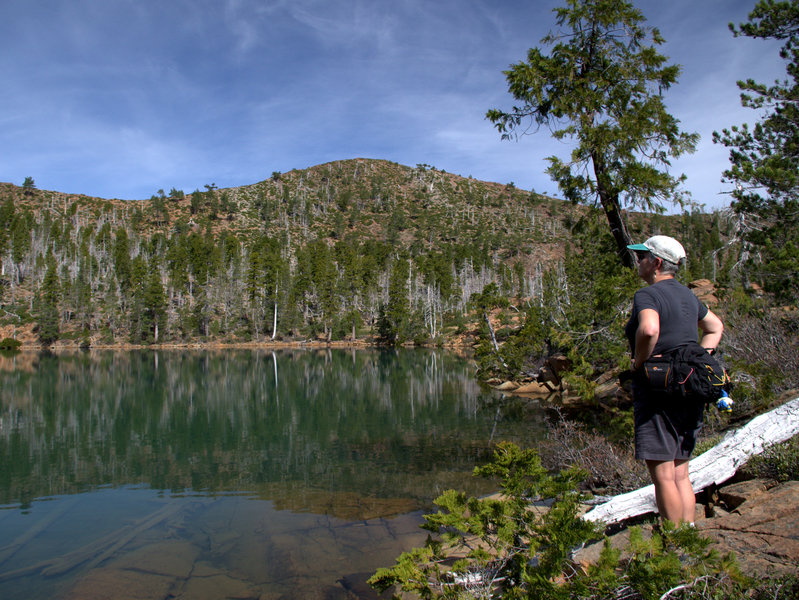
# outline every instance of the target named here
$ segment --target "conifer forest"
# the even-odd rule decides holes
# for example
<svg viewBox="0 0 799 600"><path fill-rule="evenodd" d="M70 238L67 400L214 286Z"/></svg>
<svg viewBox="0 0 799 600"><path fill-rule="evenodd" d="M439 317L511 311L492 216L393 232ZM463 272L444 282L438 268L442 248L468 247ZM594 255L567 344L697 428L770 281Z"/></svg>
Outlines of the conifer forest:
<svg viewBox="0 0 799 600"><path fill-rule="evenodd" d="M602 231L602 217L591 210L533 192L452 175L423 164L413 168L383 161L358 159L331 163L299 171L277 173L257 184L228 189L206 184L204 191L161 190L145 201L108 200L3 184L0 188L0 246L2 253L2 324L6 337L22 338L28 330L43 344L94 346L134 344L239 343L304 340L434 344L450 343L480 320L486 290L507 300L509 317L546 301L548 294L568 294L569 277L584 276L566 268L579 247L591 247L597 269L604 253L614 255ZM735 223L724 215L696 213L677 216L630 214L630 228L636 232L665 231L679 235L692 250L691 278L725 278L738 257L725 246Z"/></svg>

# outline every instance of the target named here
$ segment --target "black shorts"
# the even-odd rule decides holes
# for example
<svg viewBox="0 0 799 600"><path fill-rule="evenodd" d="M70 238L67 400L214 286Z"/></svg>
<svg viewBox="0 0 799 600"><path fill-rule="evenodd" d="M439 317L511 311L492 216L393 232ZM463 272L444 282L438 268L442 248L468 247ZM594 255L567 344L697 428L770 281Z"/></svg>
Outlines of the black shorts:
<svg viewBox="0 0 799 600"><path fill-rule="evenodd" d="M635 444L635 458L642 460L668 461L689 459L694 449L697 437L701 429L704 405L698 402L668 395L658 395L636 390L634 406Z"/></svg>

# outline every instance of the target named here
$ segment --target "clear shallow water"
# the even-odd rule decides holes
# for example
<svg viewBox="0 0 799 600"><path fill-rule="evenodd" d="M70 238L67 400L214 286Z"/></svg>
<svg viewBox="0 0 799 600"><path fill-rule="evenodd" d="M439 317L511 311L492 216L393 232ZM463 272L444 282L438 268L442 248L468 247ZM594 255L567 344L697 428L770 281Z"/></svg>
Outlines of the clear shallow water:
<svg viewBox="0 0 799 600"><path fill-rule="evenodd" d="M243 351L203 352L106 352L56 356L19 355L0 359L0 595L3 599L70 598L338 598L369 597L364 581L377 567L390 565L400 552L424 541L420 517L442 490L453 487L477 494L489 490L488 484L469 476L474 465L489 458L492 441L510 439L530 446L543 430L543 412L528 402L502 400L479 390L468 363L448 353L433 351L325 350L296 352Z"/></svg>

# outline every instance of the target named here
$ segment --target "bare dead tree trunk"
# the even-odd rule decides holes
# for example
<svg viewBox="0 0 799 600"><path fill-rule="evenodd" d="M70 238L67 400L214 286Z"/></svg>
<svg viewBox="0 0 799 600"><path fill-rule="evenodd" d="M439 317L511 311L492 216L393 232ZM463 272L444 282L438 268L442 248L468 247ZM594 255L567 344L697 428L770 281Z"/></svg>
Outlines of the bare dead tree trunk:
<svg viewBox="0 0 799 600"><path fill-rule="evenodd" d="M273 327L272 331L271 340L274 340L276 336L277 325L278 315L278 285L276 282L275 295L274 307L273 322Z"/></svg>
<svg viewBox="0 0 799 600"><path fill-rule="evenodd" d="M507 364L505 362L502 358L500 353L500 349L496 340L495 333L492 325L491 325L489 316L487 311L483 314L488 327L492 343L496 354L500 361L503 366L507 368Z"/></svg>

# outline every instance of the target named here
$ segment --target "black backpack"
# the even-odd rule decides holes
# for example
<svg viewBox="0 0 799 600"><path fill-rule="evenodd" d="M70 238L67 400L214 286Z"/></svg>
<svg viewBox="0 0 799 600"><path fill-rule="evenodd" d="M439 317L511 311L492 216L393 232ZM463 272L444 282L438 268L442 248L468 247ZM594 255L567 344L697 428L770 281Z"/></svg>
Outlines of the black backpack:
<svg viewBox="0 0 799 600"><path fill-rule="evenodd" d="M650 357L643 365L643 375L650 389L693 399L705 403L715 403L721 396L723 391L729 392L730 379L723 367L707 350L695 341L658 356Z"/></svg>

